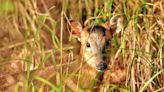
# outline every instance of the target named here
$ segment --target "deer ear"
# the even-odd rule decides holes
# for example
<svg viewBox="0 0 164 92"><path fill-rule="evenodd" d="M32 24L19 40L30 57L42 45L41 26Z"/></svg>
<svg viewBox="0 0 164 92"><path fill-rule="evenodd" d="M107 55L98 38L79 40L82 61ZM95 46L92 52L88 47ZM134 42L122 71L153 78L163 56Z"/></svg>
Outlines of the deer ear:
<svg viewBox="0 0 164 92"><path fill-rule="evenodd" d="M115 35L113 34L118 33L122 30L123 26L123 17L121 15L118 15L114 16L110 19L109 24L112 35Z"/></svg>
<svg viewBox="0 0 164 92"><path fill-rule="evenodd" d="M78 38L80 38L80 36L82 32L82 27L80 23L74 20L70 20L70 22L69 26L71 30L72 35Z"/></svg>

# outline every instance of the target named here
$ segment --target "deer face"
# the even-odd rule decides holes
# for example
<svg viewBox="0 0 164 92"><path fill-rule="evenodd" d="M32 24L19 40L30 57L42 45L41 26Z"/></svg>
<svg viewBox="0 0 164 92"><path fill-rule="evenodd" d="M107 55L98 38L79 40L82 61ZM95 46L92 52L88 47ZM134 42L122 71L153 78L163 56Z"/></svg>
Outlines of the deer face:
<svg viewBox="0 0 164 92"><path fill-rule="evenodd" d="M108 64L108 57L107 53L108 53L107 49L110 49L110 41L114 33L115 33L121 30L121 18L117 16L118 17L113 18L110 22L110 23L96 25L92 27L86 27L82 28L82 26L77 22L73 20L70 21L70 23L71 33L78 38L81 43L81 47L80 54L89 65L94 68L98 71L103 71L107 68Z"/></svg>

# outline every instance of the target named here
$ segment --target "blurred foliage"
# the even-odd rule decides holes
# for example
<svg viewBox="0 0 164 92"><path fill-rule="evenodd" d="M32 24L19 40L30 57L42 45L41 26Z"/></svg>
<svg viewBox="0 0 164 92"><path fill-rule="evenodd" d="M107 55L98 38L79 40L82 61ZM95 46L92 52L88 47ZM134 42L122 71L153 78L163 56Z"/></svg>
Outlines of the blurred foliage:
<svg viewBox="0 0 164 92"><path fill-rule="evenodd" d="M12 12L13 11L15 7L14 8L14 3L10 0L6 0L4 1L0 1L0 12Z"/></svg>

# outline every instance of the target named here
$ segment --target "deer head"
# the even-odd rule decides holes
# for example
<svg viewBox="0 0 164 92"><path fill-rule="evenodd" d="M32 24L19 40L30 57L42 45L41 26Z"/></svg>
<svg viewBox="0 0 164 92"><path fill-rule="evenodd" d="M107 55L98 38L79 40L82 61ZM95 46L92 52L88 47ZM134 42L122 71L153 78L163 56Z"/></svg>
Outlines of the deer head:
<svg viewBox="0 0 164 92"><path fill-rule="evenodd" d="M113 17L105 23L104 24L100 24L89 27L90 26L84 26L86 27L82 28L82 25L78 22L74 20L70 20L70 25L72 35L78 38L78 39L81 43L81 47L80 54L84 60L88 64L92 67L96 69L98 71L103 71L107 68L108 64L108 59L107 61L108 56L106 55L107 51L107 49L110 49L110 42L114 34L120 32L122 28L122 21L123 21L122 17L118 15Z"/></svg>

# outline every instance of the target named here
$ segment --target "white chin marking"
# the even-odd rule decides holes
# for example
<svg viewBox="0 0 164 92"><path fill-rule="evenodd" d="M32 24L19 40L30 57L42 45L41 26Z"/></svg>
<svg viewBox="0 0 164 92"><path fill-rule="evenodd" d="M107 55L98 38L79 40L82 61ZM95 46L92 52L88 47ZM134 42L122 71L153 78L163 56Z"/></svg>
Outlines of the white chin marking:
<svg viewBox="0 0 164 92"><path fill-rule="evenodd" d="M106 70L98 70L97 68L95 69L99 72L104 72Z"/></svg>

